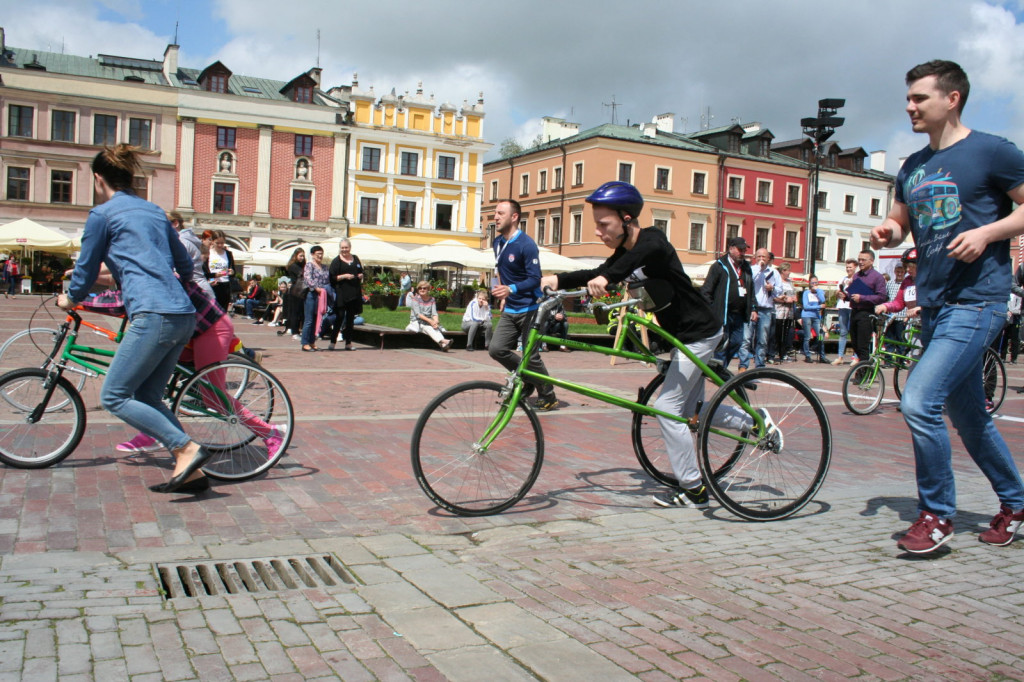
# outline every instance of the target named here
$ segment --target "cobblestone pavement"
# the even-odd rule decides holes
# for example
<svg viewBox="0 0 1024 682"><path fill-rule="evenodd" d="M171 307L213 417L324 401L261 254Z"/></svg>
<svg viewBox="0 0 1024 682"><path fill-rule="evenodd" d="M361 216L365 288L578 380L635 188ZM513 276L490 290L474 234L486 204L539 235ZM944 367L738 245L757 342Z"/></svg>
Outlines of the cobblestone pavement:
<svg viewBox="0 0 1024 682"><path fill-rule="evenodd" d="M1024 596L1017 583L1024 541L996 549L975 539L997 509L997 500L961 448L955 452L960 510L950 548L931 558L908 557L893 542L916 516L912 458L905 427L892 401L867 418L847 414L839 393L846 368L798 363L788 366L815 388L828 406L835 442L832 470L814 502L795 518L768 524L743 523L712 503L711 510L660 509L649 504L655 487L638 468L628 437L629 413L566 394L562 409L541 416L547 441L545 466L529 497L501 516L457 518L433 508L411 477L408 450L414 419L430 397L453 383L476 378L501 379L485 352L411 350L299 353L295 341L236 319L241 337L267 353L265 364L286 383L298 411L295 439L283 463L259 481L218 485L201 498L152 494L147 486L168 478L168 457L120 455L112 447L131 432L97 407L97 379L85 384L90 428L78 451L56 468L29 471L0 467L0 680L376 679L461 680L1024 679ZM164 598L175 577L193 575L213 586L217 575L302 566L307 557L337 561L333 584L316 579L279 590ZM652 370L581 353L551 353L544 358L560 375L630 396L649 379ZM1011 389L1024 384L1024 370L1008 365L1010 389L999 424L1017 453L1024 434L1024 398ZM3 300L0 339L27 327L37 299Z"/></svg>

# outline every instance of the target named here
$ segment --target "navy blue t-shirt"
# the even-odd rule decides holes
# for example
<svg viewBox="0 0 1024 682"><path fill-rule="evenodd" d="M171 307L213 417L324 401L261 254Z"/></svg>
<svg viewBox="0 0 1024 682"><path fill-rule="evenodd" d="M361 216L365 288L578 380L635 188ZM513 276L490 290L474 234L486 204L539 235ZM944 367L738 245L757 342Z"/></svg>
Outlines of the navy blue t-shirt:
<svg viewBox="0 0 1024 682"><path fill-rule="evenodd" d="M1007 139L972 130L963 140L937 151L927 147L911 155L904 164L897 177L895 199L908 207L913 238L918 251L916 287L918 305L933 307L949 302L1005 302L1010 288L1011 259L1008 239L991 243L977 260L970 264L947 256L947 245L957 234L997 221L1010 213L1013 204L1006 193L1024 182L1024 154Z"/></svg>

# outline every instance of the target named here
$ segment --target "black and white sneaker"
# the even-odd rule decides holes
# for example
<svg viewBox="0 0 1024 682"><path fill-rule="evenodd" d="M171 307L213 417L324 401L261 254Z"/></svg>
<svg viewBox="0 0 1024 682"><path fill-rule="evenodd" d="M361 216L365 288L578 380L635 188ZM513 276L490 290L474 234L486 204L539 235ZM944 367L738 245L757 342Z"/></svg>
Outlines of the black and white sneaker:
<svg viewBox="0 0 1024 682"><path fill-rule="evenodd" d="M707 508L709 505L709 498L707 490L703 484L701 484L689 489L677 489L654 495L653 500L656 505L664 507L681 507L699 509Z"/></svg>

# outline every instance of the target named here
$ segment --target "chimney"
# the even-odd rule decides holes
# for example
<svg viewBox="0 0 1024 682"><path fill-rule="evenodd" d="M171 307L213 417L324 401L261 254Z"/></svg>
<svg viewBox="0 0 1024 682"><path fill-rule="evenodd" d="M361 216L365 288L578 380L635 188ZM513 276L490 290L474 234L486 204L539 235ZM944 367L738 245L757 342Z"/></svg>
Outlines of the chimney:
<svg viewBox="0 0 1024 682"><path fill-rule="evenodd" d="M542 139L546 142L557 140L561 140L577 134L579 130L579 124L568 122L564 119L552 117L543 117L542 122Z"/></svg>
<svg viewBox="0 0 1024 682"><path fill-rule="evenodd" d="M674 123L675 113L664 113L654 117L653 122L655 124L658 131L670 133L674 132Z"/></svg>
<svg viewBox="0 0 1024 682"><path fill-rule="evenodd" d="M179 46L175 44L169 44L165 50L163 64L163 73L169 84L173 83L172 76L176 76L178 69L178 60Z"/></svg>
<svg viewBox="0 0 1024 682"><path fill-rule="evenodd" d="M0 27L0 55L3 55L6 50L5 39L5 31L3 27Z"/></svg>
<svg viewBox="0 0 1024 682"><path fill-rule="evenodd" d="M317 88L319 88L321 84L322 69L319 67L314 67L308 71L308 74L315 83Z"/></svg>
<svg viewBox="0 0 1024 682"><path fill-rule="evenodd" d="M886 156L886 150L878 150L870 153L870 161L869 168L874 171L885 172Z"/></svg>
<svg viewBox="0 0 1024 682"><path fill-rule="evenodd" d="M650 123L641 123L639 127L642 135L646 137L652 138L656 137L657 132L659 128L658 127L655 122Z"/></svg>

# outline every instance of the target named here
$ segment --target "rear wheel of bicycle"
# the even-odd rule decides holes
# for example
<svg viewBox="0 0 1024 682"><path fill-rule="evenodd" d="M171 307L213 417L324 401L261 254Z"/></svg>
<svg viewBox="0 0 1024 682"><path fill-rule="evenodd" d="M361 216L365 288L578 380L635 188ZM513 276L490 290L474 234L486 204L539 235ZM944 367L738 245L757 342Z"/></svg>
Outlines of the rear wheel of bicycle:
<svg viewBox="0 0 1024 682"><path fill-rule="evenodd" d="M205 367L187 381L175 399L174 412L190 438L213 452L214 456L202 469L207 475L220 480L245 480L261 474L275 465L285 453L293 434L294 416L291 400L280 381L266 370L252 363L230 360Z"/></svg>
<svg viewBox="0 0 1024 682"><path fill-rule="evenodd" d="M986 348L983 361L983 380L986 399L986 411L990 414L994 414L1000 407L1005 397L1006 389L1006 376L1005 365L997 353L990 348Z"/></svg>
<svg viewBox="0 0 1024 682"><path fill-rule="evenodd" d="M67 379L53 375L42 369L25 368L9 372L0 377L0 461L14 467L30 469L48 467L61 461L73 452L82 438L86 424L86 414L83 402L78 392ZM55 381L49 400L35 423L30 423L29 417L44 400L50 383Z"/></svg>
<svg viewBox="0 0 1024 682"><path fill-rule="evenodd" d="M805 383L789 373L773 368L760 368L738 375L721 387L707 405L698 430L700 454L699 463L704 482L714 497L729 511L747 520L764 521L783 519L797 512L812 500L825 478L831 459L832 439L829 421L823 404ZM760 413L767 427L760 432L750 412Z"/></svg>
<svg viewBox="0 0 1024 682"><path fill-rule="evenodd" d="M897 366L894 368L892 378L894 391L898 399L902 399L902 390L905 383L917 362L911 362L905 367Z"/></svg>
<svg viewBox="0 0 1024 682"><path fill-rule="evenodd" d="M846 407L855 414L866 415L875 411L879 406L883 398L885 387L884 374L873 360L864 360L853 365L847 373L843 383L842 395Z"/></svg>
<svg viewBox="0 0 1024 682"><path fill-rule="evenodd" d="M416 479L426 495L441 508L458 515L481 516L500 512L512 506L525 496L537 478L543 461L544 440L540 422L533 410L523 401L509 406L509 396L504 386L493 382L475 381L457 385L445 391L432 400L422 412L414 428L411 444L411 460ZM489 429L506 411L510 411L508 423L486 448L479 443Z"/></svg>
<svg viewBox="0 0 1024 682"><path fill-rule="evenodd" d="M656 416L642 414L638 412L633 412L631 433L634 452L643 470L658 482L669 487L678 487L678 480L672 470L661 428ZM659 373L645 387L640 390L637 402L642 405L651 405L659 393L665 378L663 373ZM711 382L706 380L705 389L706 394L713 393L718 387ZM723 462L722 471L716 471L716 476L721 474L731 463ZM742 451L742 445L738 445L736 452L737 457ZM732 377L728 370L721 369L726 374L723 378Z"/></svg>

